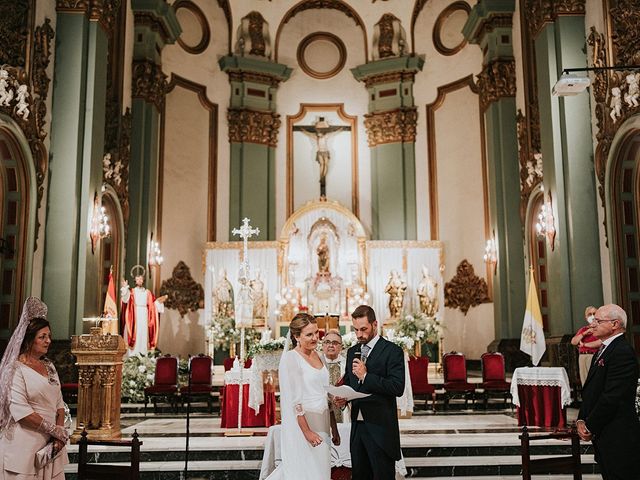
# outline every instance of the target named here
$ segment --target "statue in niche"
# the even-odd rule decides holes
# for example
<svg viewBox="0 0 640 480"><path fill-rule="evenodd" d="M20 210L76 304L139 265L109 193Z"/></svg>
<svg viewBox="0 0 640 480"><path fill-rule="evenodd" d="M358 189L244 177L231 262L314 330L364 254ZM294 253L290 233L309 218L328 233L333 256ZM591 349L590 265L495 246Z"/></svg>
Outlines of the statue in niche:
<svg viewBox="0 0 640 480"><path fill-rule="evenodd" d="M226 269L221 269L219 278L213 290L214 302L214 312L217 317L224 318L233 317L234 309L234 299L233 288L227 277Z"/></svg>
<svg viewBox="0 0 640 480"><path fill-rule="evenodd" d="M256 271L255 278L248 283L252 291L253 303L253 312L254 326L263 326L267 317L268 303L267 291L264 282L261 278L261 271L257 268Z"/></svg>
<svg viewBox="0 0 640 480"><path fill-rule="evenodd" d="M427 266L422 266L422 278L417 288L417 294L419 301L420 311L428 317L434 317L439 309L438 294L438 285L434 278L430 275Z"/></svg>
<svg viewBox="0 0 640 480"><path fill-rule="evenodd" d="M310 138L315 142L316 150L316 161L319 165L320 181L320 194L321 198L326 198L326 177L328 172L330 160L330 153L328 145L328 139L342 131L350 131L350 126L330 126L324 117L319 117L315 124L310 126L294 126L292 130L301 132Z"/></svg>
<svg viewBox="0 0 640 480"><path fill-rule="evenodd" d="M402 314L404 302L404 297L407 287L406 283L401 278L396 270L392 270L390 274L389 281L385 287L385 291L389 296L389 309L391 318L398 319Z"/></svg>
<svg viewBox="0 0 640 480"><path fill-rule="evenodd" d="M246 277L241 276L239 280L240 288L239 286L235 308L235 324L237 328L243 327L248 328L252 327L253 321L254 297L252 290Z"/></svg>
<svg viewBox="0 0 640 480"><path fill-rule="evenodd" d="M330 255L329 246L327 242L327 236L323 234L321 237L320 242L316 250L318 258L318 273L321 275L330 275Z"/></svg>

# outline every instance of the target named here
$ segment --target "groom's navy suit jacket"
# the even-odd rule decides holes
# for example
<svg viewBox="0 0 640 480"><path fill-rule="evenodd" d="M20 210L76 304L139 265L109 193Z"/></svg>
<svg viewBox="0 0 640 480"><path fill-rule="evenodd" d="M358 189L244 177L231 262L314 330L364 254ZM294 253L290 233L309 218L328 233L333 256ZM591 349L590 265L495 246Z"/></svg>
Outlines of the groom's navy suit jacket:
<svg viewBox="0 0 640 480"><path fill-rule="evenodd" d="M358 379L352 372L352 366L355 351L360 351L361 345L356 345L350 348L347 353L346 370L344 383L359 392L372 394L368 397L354 400L351 403L351 421L355 423L360 412L371 436L377 445L386 452L388 456L396 460L401 459L399 427L398 426L396 397L402 396L405 385L405 377L404 354L401 348L385 339L380 337L369 354L366 363L367 372L364 382L360 383ZM356 429L351 429L352 439Z"/></svg>
<svg viewBox="0 0 640 480"><path fill-rule="evenodd" d="M598 360L595 355L582 391L582 405L577 419L584 420L588 429L593 435L593 443L597 461L601 468L604 479L640 479L640 462L638 458L640 451L640 423L635 408L635 401L639 370L638 363L634 350L625 339L623 335L615 339L607 346Z"/></svg>

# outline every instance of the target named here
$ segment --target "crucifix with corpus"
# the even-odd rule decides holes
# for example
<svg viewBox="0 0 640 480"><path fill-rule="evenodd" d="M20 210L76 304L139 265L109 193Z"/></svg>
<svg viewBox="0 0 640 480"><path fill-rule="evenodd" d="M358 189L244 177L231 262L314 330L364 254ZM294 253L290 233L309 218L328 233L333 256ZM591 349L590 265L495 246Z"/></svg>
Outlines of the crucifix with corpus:
<svg viewBox="0 0 640 480"><path fill-rule="evenodd" d="M313 125L298 125L293 127L293 131L299 131L309 137L315 142L316 150L316 162L318 162L320 169L320 194L321 198L326 198L326 177L328 172L330 159L330 151L328 145L328 139L342 131L351 131L351 126L330 126L322 115Z"/></svg>

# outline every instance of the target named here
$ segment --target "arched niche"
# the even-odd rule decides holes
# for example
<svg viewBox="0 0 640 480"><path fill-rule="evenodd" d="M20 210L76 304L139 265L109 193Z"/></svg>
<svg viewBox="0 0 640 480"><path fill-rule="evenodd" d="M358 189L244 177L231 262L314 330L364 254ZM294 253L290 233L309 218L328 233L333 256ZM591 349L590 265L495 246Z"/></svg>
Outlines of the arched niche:
<svg viewBox="0 0 640 480"><path fill-rule="evenodd" d="M21 129L7 116L0 114L0 230L1 248L0 255L0 336L7 337L17 323L22 303L31 291L31 286L35 240L37 192L35 167L28 143Z"/></svg>

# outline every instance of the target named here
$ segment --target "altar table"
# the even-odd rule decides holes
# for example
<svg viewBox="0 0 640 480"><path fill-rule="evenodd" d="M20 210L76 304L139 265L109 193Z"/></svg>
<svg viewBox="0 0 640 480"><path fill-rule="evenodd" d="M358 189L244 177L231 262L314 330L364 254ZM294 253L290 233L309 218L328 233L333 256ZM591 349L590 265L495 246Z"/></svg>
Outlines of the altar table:
<svg viewBox="0 0 640 480"><path fill-rule="evenodd" d="M270 427L266 438L259 480L264 480L280 463L282 458L280 436L281 424ZM341 442L339 446L331 445L331 467L342 467L351 468L351 463L349 442L351 423L338 423L338 430L341 438ZM395 465L396 473L396 480L404 479L407 472L403 456Z"/></svg>
<svg viewBox="0 0 640 480"><path fill-rule="evenodd" d="M275 393L272 391L265 391L262 404L257 412L248 406L249 394L250 370L244 369L242 378L243 388L242 427L268 427L275 424L276 414L276 406ZM239 386L240 380L239 371L232 370L225 373L224 395L221 407L221 428L238 428L238 421Z"/></svg>
<svg viewBox="0 0 640 480"><path fill-rule="evenodd" d="M571 388L566 370L562 367L521 367L514 371L511 384L511 392L513 403L517 406L518 418L518 425L537 426L551 428L562 428L566 426L566 406L571 403Z"/></svg>

